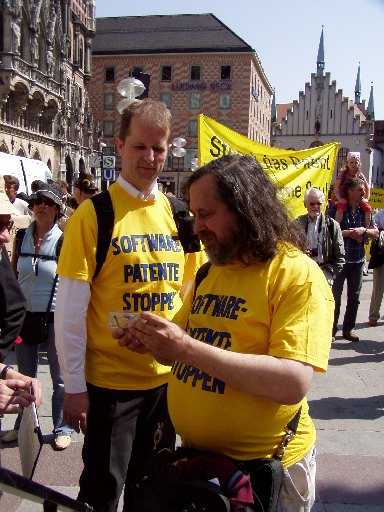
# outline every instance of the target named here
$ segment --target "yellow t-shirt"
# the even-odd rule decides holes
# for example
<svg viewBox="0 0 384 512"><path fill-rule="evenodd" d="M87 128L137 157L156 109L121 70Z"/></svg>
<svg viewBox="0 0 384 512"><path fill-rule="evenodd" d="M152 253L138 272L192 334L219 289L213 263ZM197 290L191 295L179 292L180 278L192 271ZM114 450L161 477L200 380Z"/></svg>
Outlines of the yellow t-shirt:
<svg viewBox="0 0 384 512"><path fill-rule="evenodd" d="M297 250L281 247L279 252L271 261L247 267L236 265L220 267L212 265L207 276L199 286L192 307L187 300L174 320L184 329L188 323L188 333L199 342L209 343L222 349L242 353L262 354L301 361L312 365L316 371L326 371L331 341L334 303L332 293L318 265ZM182 437L183 444L200 450L223 454L239 460L246 460L273 455L284 434L284 428L294 416L300 405L287 406L242 392L191 365L174 362L168 386L168 403L171 417L177 433ZM283 462L285 466L289 466L301 459L315 441L315 428L308 414L308 405L305 398L302 402L302 411L296 437L288 446Z"/></svg>
<svg viewBox="0 0 384 512"><path fill-rule="evenodd" d="M67 222L57 274L91 283L91 296L87 317L87 345L85 367L85 376L88 383L104 388L126 390L152 389L166 382L170 369L157 363L152 356L136 354L118 345L107 326L109 311L127 311L131 312L150 311L171 320L181 306L180 290L183 284L183 276L188 279L193 278L195 272L205 259L204 252L184 255L181 245L172 238L177 236L177 230L168 200L161 192L156 200L144 201L129 194L117 182L109 188L113 204L115 220L110 246L104 263L98 276L93 280L96 265L97 221L93 203L89 200L84 201Z"/></svg>

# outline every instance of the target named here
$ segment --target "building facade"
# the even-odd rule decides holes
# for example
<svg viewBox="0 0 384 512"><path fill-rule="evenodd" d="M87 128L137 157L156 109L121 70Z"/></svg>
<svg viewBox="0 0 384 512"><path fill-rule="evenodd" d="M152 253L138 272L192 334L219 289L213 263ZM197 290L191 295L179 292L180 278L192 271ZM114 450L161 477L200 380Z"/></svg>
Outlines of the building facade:
<svg viewBox="0 0 384 512"><path fill-rule="evenodd" d="M346 156L349 151L360 151L362 170L368 181L372 183L374 118L373 95L373 87L371 91L368 106L361 99L360 65L358 69L354 101L344 97L342 89L337 89L336 81L331 81L331 76L329 72L324 73L324 42L322 30L318 52L316 73L311 73L311 81L305 84L305 90L299 92L299 99L290 104L280 105L273 102L272 121L271 145L283 149L291 149L300 150L325 144L336 141L340 143L340 147L333 177L333 181L338 172L346 162Z"/></svg>
<svg viewBox="0 0 384 512"><path fill-rule="evenodd" d="M191 161L197 154L197 117L201 112L249 138L265 144L270 143L270 119L272 90L255 51L212 14L185 15L106 18L97 18L95 36L92 53L92 77L88 85L88 89L95 121L102 130L102 142L112 147L119 128L120 116L115 106L123 98L117 91L117 85L123 79L131 75L140 78L146 85L149 98L163 101L171 110L173 117L172 138L181 136L186 139L186 156L182 159L170 156L161 179L165 189L176 193L191 171Z"/></svg>
<svg viewBox="0 0 384 512"><path fill-rule="evenodd" d="M87 92L85 86L91 76L91 50L95 29L95 15L94 0L2 0L0 4L0 110L0 151L44 161L51 170L55 178L65 179L71 183L79 171L87 168L93 151L94 125Z"/></svg>

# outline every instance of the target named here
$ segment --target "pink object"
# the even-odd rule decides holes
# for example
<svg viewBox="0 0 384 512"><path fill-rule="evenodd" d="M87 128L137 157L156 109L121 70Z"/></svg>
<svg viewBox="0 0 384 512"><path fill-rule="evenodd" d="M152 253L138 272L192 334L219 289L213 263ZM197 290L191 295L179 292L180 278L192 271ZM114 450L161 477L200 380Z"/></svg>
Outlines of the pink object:
<svg viewBox="0 0 384 512"><path fill-rule="evenodd" d="M22 338L19 336L18 335L15 341L16 344L18 344L22 343Z"/></svg>

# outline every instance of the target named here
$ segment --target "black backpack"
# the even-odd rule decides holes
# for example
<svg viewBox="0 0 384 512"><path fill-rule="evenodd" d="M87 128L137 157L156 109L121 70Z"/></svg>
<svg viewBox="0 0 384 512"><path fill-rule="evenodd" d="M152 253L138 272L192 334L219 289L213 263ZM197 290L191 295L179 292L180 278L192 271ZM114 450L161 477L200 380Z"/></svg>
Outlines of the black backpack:
<svg viewBox="0 0 384 512"><path fill-rule="evenodd" d="M106 190L89 198L93 203L97 219L98 227L98 234L96 256L96 269L93 278L98 275L105 261L111 240L114 223L114 212L110 192ZM172 210L174 219L178 230L178 237L185 253L191 253L198 252L202 249L200 243L198 236L194 233L194 217L190 216L187 206L183 201L176 198L167 196L169 202Z"/></svg>

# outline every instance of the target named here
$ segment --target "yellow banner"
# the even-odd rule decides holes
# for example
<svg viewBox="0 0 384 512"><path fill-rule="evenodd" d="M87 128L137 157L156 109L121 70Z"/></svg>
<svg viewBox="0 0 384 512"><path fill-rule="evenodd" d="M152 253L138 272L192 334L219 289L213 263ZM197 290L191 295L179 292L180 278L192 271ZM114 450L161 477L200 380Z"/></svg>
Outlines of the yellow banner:
<svg viewBox="0 0 384 512"><path fill-rule="evenodd" d="M280 189L282 199L289 199L288 206L293 218L307 212L303 204L303 199L305 190L312 187L316 187L323 191L327 200L333 172L340 143L335 142L314 148L297 151L291 150L282 150L255 142L206 116L199 114L198 119L198 138L199 166L204 165L214 159L229 154L249 154L255 157L263 168Z"/></svg>
<svg viewBox="0 0 384 512"><path fill-rule="evenodd" d="M370 197L369 202L373 209L384 209L384 189L372 188L370 190Z"/></svg>

